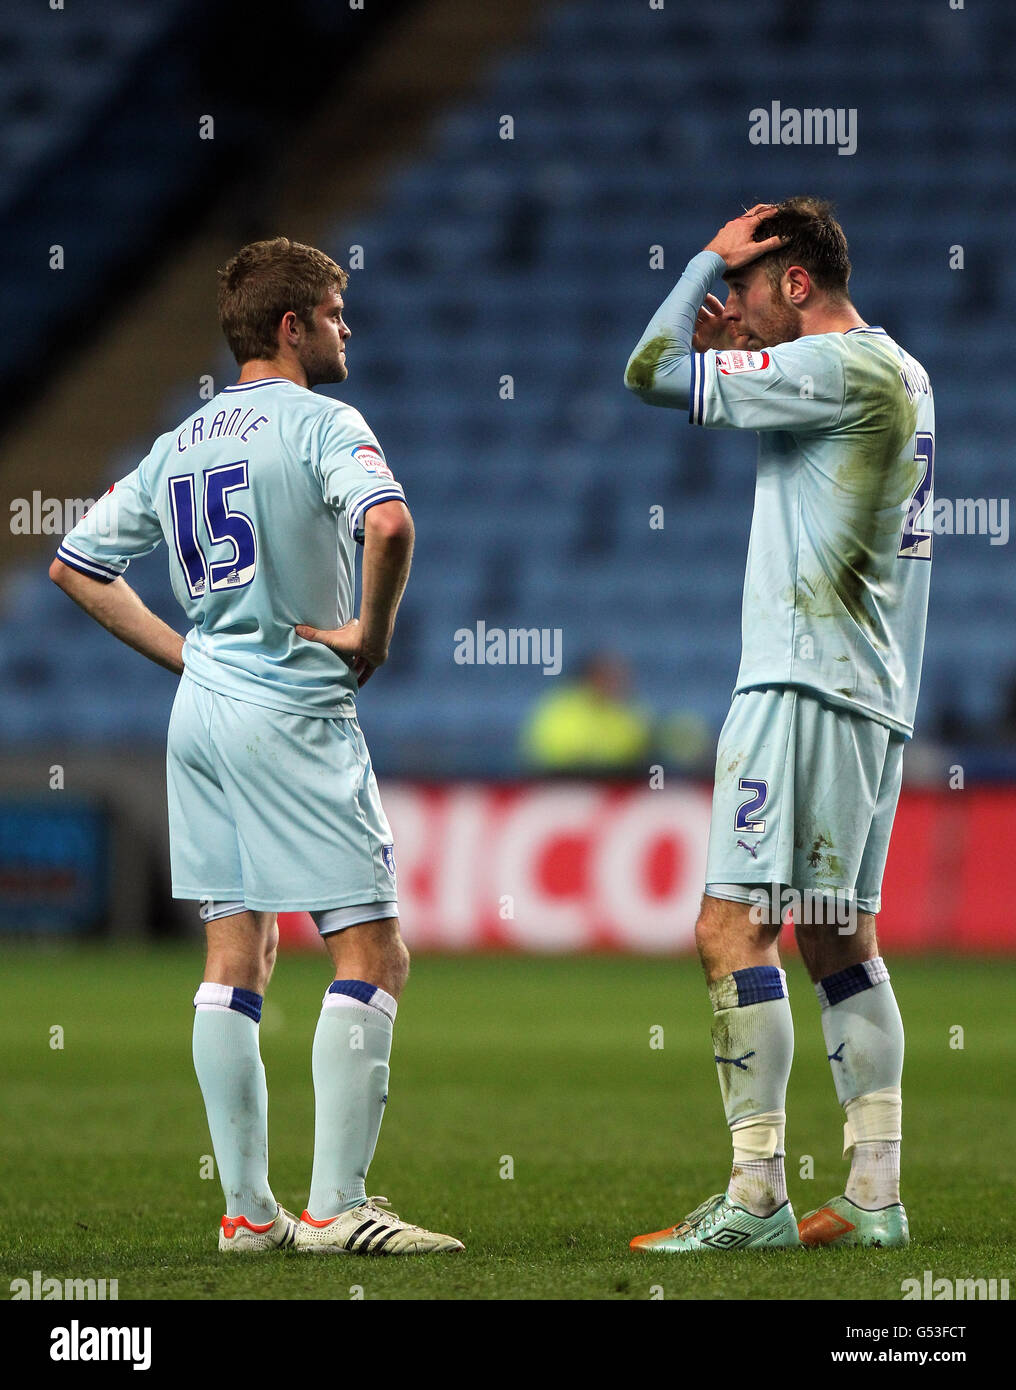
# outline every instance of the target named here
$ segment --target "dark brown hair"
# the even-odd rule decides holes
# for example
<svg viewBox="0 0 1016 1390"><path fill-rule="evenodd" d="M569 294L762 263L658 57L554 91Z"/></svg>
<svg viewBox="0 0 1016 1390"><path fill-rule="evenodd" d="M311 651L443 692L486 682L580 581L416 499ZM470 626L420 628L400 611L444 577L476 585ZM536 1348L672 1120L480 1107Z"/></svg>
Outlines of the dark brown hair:
<svg viewBox="0 0 1016 1390"><path fill-rule="evenodd" d="M242 248L218 274L218 310L220 323L232 353L240 366L253 359L272 359L278 351L277 330L283 315L292 310L308 328L313 322L313 312L330 288L342 291L349 280L344 270L320 250L281 237L252 243Z"/></svg>
<svg viewBox="0 0 1016 1390"><path fill-rule="evenodd" d="M787 238L783 245L760 260L773 287L777 286L786 270L793 264L805 268L818 289L837 299L848 299L847 287L851 269L846 238L840 225L833 215L833 204L812 196L796 196L780 203L773 214L760 221L753 235L753 240L762 241L775 234Z"/></svg>

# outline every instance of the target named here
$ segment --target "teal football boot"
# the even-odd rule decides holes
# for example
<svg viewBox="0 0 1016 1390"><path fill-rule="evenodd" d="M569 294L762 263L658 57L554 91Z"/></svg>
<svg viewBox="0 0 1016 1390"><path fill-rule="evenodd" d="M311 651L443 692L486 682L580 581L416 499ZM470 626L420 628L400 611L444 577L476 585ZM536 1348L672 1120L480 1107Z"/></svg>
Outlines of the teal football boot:
<svg viewBox="0 0 1016 1390"><path fill-rule="evenodd" d="M676 1226L650 1234L635 1237L630 1243L630 1249L669 1253L704 1251L716 1252L752 1248L799 1248L800 1241L796 1219L789 1201L785 1202L769 1217L756 1216L731 1201L725 1192L711 1196Z"/></svg>
<svg viewBox="0 0 1016 1390"><path fill-rule="evenodd" d="M802 1245L809 1247L843 1247L906 1248L910 1242L907 1214L902 1204L896 1203L877 1210L869 1210L859 1207L844 1196L837 1196L821 1207L806 1214L799 1223L799 1234Z"/></svg>

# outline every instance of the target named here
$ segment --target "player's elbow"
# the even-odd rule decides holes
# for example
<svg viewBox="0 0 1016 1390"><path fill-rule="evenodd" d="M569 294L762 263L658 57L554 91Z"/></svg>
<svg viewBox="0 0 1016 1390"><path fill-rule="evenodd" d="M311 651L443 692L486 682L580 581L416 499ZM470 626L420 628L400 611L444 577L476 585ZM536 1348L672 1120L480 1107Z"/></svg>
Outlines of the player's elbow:
<svg viewBox="0 0 1016 1390"><path fill-rule="evenodd" d="M657 405L661 403L658 395L654 390L651 384L637 379L632 379L626 372L625 379L625 385L629 392L638 400L647 405Z"/></svg>
<svg viewBox="0 0 1016 1390"><path fill-rule="evenodd" d="M631 360L626 367L623 380L626 389L633 393L637 393L642 389L642 385L639 381L633 367Z"/></svg>
<svg viewBox="0 0 1016 1390"><path fill-rule="evenodd" d="M408 507L402 501L390 501L373 506L367 513L364 524L365 534L385 544L407 546L411 545L414 538L414 526Z"/></svg>
<svg viewBox="0 0 1016 1390"><path fill-rule="evenodd" d="M67 584L67 578L74 573L59 557L55 557L52 562L49 568L49 577L60 589L65 589Z"/></svg>
<svg viewBox="0 0 1016 1390"><path fill-rule="evenodd" d="M640 359L640 355L633 355L625 369L624 378L624 384L628 391L644 401L649 401L654 383L654 374L651 368L647 369L646 364Z"/></svg>
<svg viewBox="0 0 1016 1390"><path fill-rule="evenodd" d="M656 407L687 408L688 403L687 394L680 391L675 383L665 378L661 380L662 373L647 372L642 364L629 365L624 378L624 384L631 393L644 404Z"/></svg>

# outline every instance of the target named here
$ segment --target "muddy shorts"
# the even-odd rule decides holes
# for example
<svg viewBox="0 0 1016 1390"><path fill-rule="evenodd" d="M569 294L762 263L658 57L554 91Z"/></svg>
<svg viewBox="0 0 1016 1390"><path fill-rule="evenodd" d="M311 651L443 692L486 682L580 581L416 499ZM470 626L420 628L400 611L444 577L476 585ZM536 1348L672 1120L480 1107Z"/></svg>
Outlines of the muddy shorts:
<svg viewBox="0 0 1016 1390"><path fill-rule="evenodd" d="M877 913L881 905L881 885L902 777L903 735L865 716L827 704L799 688L778 686L736 693L719 738L706 876L706 893L718 898L751 903L753 887L779 885L804 895L834 897L865 913Z"/></svg>

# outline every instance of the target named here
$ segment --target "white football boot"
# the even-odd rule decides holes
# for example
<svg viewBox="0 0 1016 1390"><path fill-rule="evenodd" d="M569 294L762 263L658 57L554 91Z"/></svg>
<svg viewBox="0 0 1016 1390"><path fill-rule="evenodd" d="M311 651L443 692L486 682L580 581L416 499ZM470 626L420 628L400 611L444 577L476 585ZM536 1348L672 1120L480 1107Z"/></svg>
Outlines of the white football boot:
<svg viewBox="0 0 1016 1390"><path fill-rule="evenodd" d="M224 1215L221 1220L219 1234L219 1251L229 1253L258 1253L292 1247L300 1224L295 1215L279 1206L275 1220L264 1224L254 1224L243 1216L231 1217Z"/></svg>
<svg viewBox="0 0 1016 1390"><path fill-rule="evenodd" d="M465 1249L463 1243L452 1236L435 1233L403 1221L392 1211L380 1209L377 1203L387 1204L387 1197L368 1197L362 1204L335 1217L319 1221L311 1218L305 1209L293 1242L296 1250L327 1254L352 1254L380 1256L452 1252Z"/></svg>

